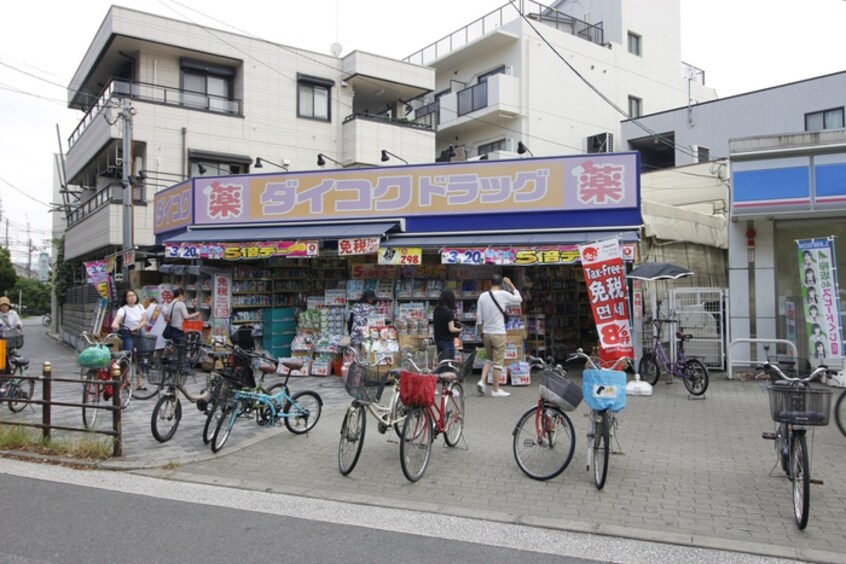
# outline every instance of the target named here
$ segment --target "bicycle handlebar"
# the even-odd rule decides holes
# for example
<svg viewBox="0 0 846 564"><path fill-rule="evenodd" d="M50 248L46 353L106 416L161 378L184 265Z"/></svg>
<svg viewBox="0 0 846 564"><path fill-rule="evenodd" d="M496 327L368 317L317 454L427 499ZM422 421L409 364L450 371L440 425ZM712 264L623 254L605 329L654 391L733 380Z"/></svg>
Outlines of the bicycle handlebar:
<svg viewBox="0 0 846 564"><path fill-rule="evenodd" d="M604 370L618 370L618 365L624 365L631 362L631 359L627 357L622 357L616 360L610 368L603 368L597 365L591 357L584 353L583 349L579 348L576 352L570 355L567 360L568 362L579 358L585 359L593 369Z"/></svg>
<svg viewBox="0 0 846 564"><path fill-rule="evenodd" d="M780 379L790 382L808 383L824 374L831 376L832 372L827 366L822 364L817 367L812 373L805 377L792 377L785 374L778 366L767 361L755 367L758 369L763 370L769 374L775 373Z"/></svg>

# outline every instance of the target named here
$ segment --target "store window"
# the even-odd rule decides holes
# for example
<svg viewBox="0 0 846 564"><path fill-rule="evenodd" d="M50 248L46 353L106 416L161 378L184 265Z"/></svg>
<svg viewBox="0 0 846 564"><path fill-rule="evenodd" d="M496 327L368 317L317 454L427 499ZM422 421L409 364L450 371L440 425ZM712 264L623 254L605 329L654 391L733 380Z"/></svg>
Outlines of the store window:
<svg viewBox="0 0 846 564"><path fill-rule="evenodd" d="M628 32L628 52L638 56L642 56L642 37L639 35L632 32Z"/></svg>
<svg viewBox="0 0 846 564"><path fill-rule="evenodd" d="M833 219L809 219L807 220L781 221L776 222L775 235L775 270L776 284L777 338L794 340L798 348L800 357L808 358L813 354L808 349L809 336L806 330L807 321L803 305L802 290L803 281L798 260L796 240L835 236L835 256L837 263L837 271L841 273L846 271L846 223ZM846 302L846 281L842 276L839 282L839 290L841 327L846 320L843 307ZM759 295L756 299L769 299Z"/></svg>
<svg viewBox="0 0 846 564"><path fill-rule="evenodd" d="M184 58L181 62L181 103L186 106L217 112L232 113L238 113L238 102L232 99L233 81L236 73L232 68Z"/></svg>
<svg viewBox="0 0 846 564"><path fill-rule="evenodd" d="M642 116L642 99L634 96L629 96L628 101L628 106L629 114L630 118L636 118Z"/></svg>
<svg viewBox="0 0 846 564"><path fill-rule="evenodd" d="M298 116L300 117L324 121L331 121L330 100L331 88L334 84L333 81L316 77L302 75L298 75Z"/></svg>
<svg viewBox="0 0 846 564"><path fill-rule="evenodd" d="M837 129L844 128L844 107L817 112L809 113L805 115L805 131L820 131L828 129Z"/></svg>

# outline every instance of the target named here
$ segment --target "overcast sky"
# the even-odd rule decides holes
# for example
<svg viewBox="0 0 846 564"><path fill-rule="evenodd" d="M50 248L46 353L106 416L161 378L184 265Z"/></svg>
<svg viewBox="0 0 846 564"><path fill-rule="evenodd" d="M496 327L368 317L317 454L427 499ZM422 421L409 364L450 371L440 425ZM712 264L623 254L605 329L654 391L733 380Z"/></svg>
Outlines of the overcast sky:
<svg viewBox="0 0 846 564"><path fill-rule="evenodd" d="M326 0L294 1L146 0L33 0L4 3L0 35L0 188L3 224L0 240L5 246L7 236L16 262L26 262L27 238L39 249L49 237L51 220L48 213L52 190L53 153L58 150L57 123L60 129L63 147L82 115L66 108L68 83L112 3L289 45L327 53L334 42L342 44L344 54L356 49L400 59L505 4L507 0L429 0L423 3L398 0ZM846 0L681 0L682 60L706 71L706 84L716 89L721 97L846 70Z"/></svg>

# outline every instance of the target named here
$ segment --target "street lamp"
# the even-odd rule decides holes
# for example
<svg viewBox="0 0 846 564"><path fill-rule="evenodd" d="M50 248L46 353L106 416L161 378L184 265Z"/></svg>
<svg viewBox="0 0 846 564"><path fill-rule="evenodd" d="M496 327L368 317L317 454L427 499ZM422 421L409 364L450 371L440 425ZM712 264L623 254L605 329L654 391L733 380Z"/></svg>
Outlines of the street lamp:
<svg viewBox="0 0 846 564"><path fill-rule="evenodd" d="M521 155L522 155L528 152L531 157L535 156L521 140L519 143L518 141L518 146L517 153Z"/></svg>
<svg viewBox="0 0 846 564"><path fill-rule="evenodd" d="M389 161L391 156L401 161L407 165L410 163L403 158L389 151L383 149L381 152L381 162L385 162Z"/></svg>
<svg viewBox="0 0 846 564"><path fill-rule="evenodd" d="M327 159L332 162L338 165L339 167L344 168L344 166L338 161L330 157L329 157L322 153L319 153L317 157L317 165L323 167L326 163Z"/></svg>

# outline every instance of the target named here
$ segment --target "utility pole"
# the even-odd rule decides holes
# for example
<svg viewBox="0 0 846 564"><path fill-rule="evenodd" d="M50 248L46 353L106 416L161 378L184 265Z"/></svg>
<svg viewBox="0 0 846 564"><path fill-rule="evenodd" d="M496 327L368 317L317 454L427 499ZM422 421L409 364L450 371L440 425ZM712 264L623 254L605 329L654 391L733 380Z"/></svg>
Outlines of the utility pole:
<svg viewBox="0 0 846 564"><path fill-rule="evenodd" d="M132 135L132 122L135 112L128 99L123 99L121 103L121 116L123 120L122 155L122 178L121 182L123 189L123 239L121 263L124 281L128 283L128 265L126 261L127 251L132 248L132 194L131 175L132 155L131 151Z"/></svg>

